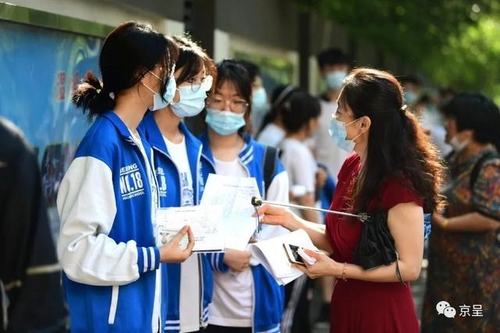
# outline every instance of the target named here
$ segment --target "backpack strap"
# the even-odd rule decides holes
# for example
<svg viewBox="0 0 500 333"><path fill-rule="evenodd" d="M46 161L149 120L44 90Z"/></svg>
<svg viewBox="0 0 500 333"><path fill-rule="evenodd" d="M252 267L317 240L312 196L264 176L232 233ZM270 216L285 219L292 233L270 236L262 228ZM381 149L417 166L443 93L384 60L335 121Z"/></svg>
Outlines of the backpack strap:
<svg viewBox="0 0 500 333"><path fill-rule="evenodd" d="M276 169L279 156L279 151L276 147L266 146L264 154L263 172L264 178L264 191L263 195L264 197L267 193L273 178Z"/></svg>
<svg viewBox="0 0 500 333"><path fill-rule="evenodd" d="M481 170L484 163L490 159L496 158L498 156L495 152L489 151L480 158L478 160L473 167L470 175L470 179L469 186L472 191L473 189L479 175L480 170Z"/></svg>

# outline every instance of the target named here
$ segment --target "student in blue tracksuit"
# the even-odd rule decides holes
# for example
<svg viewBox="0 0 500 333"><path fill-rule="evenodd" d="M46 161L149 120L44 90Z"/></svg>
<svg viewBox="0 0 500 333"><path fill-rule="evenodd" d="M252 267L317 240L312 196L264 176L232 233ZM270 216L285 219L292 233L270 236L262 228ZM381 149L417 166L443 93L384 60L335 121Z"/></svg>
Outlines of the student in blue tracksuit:
<svg viewBox="0 0 500 333"><path fill-rule="evenodd" d="M159 269L161 262L181 262L189 256L194 245L193 236L189 227L184 227L171 242L160 248L155 246L153 219L154 211L158 205L158 189L152 168L151 148L137 128L147 109L160 109L167 98L163 96L173 92L170 77L177 52L176 46L163 35L153 30L150 25L128 22L116 28L104 41L99 59L102 82L91 72L87 73L72 99L78 107L82 107L95 121L82 140L59 189L57 205L61 223L60 235L57 244L57 253L64 272L63 285L70 315L71 332L95 333L120 332L144 332L159 333L166 316L166 300L162 300L162 279L165 269ZM189 240L188 247L184 250L179 249L179 241L187 232Z"/></svg>
<svg viewBox="0 0 500 333"><path fill-rule="evenodd" d="M268 191L265 194L263 164L266 147L253 140L245 131L250 118L250 109L252 87L250 78L244 67L232 60L225 60L217 64L217 78L215 86L206 102L207 109L206 122L208 126L206 133L202 134L203 153L210 162L213 172L224 175L240 177L255 177L262 197L279 202L288 202L288 176L278 159ZM249 251L226 249L224 253L217 255L213 262L214 276L214 290L213 301L210 307L209 325L206 332L213 333L279 332L284 303L284 288L278 284L262 265L254 265ZM256 236L255 242L287 233L283 228L264 227Z"/></svg>
<svg viewBox="0 0 500 333"><path fill-rule="evenodd" d="M139 127L146 133L146 138L152 147L159 190L161 207L176 207L198 205L204 181L201 168L201 142L191 134L180 119L195 116L204 109L207 92L212 86L212 75L216 70L211 58L195 43L186 36L182 37L173 36L173 40L179 48L179 54L174 75L177 89L172 102L166 107L155 112L148 112ZM167 264L168 278L163 280L168 284L168 311L163 331L168 333L187 332L196 332L207 326L208 306L212 297L212 273L206 254L194 254L181 264Z"/></svg>

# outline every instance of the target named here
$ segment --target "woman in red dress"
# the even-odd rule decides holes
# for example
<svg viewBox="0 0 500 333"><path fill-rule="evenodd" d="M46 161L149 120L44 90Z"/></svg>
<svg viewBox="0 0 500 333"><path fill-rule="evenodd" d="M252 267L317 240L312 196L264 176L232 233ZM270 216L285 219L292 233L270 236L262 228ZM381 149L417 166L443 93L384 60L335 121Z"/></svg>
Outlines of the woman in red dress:
<svg viewBox="0 0 500 333"><path fill-rule="evenodd" d="M291 230L305 229L316 246L330 254L305 251L317 260L314 265L296 266L310 277L331 276L337 277L331 301L331 315L330 332L351 333L363 332L380 333L402 332L407 333L417 333L419 329L409 283L401 283L400 278L406 282L415 280L419 277L423 255L424 227L424 211L431 212L440 205L439 189L442 178L442 170L437 153L420 127L415 116L409 112L403 104L403 91L398 81L389 73L372 69L354 69L347 78L338 100L339 107L330 124L332 137L340 147L353 153L345 162L338 176L338 184L330 209L351 213L384 210L388 212L387 223L399 257L394 263L366 270L354 263L353 254L358 244L363 224L359 220L336 215L329 215L325 230L318 225L301 219L287 209L266 205L258 209L264 223L281 225Z"/></svg>

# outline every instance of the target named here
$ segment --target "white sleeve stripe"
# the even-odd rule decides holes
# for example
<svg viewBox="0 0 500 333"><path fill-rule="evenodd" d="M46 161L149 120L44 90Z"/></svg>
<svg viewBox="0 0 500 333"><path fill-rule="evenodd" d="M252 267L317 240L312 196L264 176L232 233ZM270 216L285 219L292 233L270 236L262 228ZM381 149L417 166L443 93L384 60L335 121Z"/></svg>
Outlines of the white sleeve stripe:
<svg viewBox="0 0 500 333"><path fill-rule="evenodd" d="M218 270L217 264L218 254L214 254L212 257L212 265L214 268L214 269Z"/></svg>
<svg viewBox="0 0 500 333"><path fill-rule="evenodd" d="M142 249L143 255L143 264L144 262L143 273L145 273L148 269L148 262L147 249L143 247Z"/></svg>
<svg viewBox="0 0 500 333"><path fill-rule="evenodd" d="M151 260L151 266L150 270L154 270L156 266L156 261L154 249L151 246L149 249Z"/></svg>

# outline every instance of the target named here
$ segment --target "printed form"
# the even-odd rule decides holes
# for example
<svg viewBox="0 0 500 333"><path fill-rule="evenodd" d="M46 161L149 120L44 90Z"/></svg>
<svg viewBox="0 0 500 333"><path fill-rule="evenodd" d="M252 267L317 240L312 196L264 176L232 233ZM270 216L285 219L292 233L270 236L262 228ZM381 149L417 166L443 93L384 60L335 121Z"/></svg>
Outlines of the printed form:
<svg viewBox="0 0 500 333"><path fill-rule="evenodd" d="M157 209L156 214L156 244L160 247L170 242L180 229L186 225L190 225L194 235L195 243L193 251L198 252L210 252L223 251L225 247L243 251L245 250L250 239L258 227L258 219L254 216L255 210L251 203L251 197L260 195L255 178L243 178L209 174L201 202L199 206L172 207ZM180 247L186 248L188 240L186 235L181 242Z"/></svg>
<svg viewBox="0 0 500 333"><path fill-rule="evenodd" d="M255 215L255 209L251 203L251 197L260 195L255 178L251 177L235 177L210 174L206 184L200 206L213 206L222 208L222 216L225 248L229 248L244 251L250 239L258 227L258 220Z"/></svg>
<svg viewBox="0 0 500 333"><path fill-rule="evenodd" d="M186 225L190 225L193 232L195 243L193 250L195 252L211 252L222 251L224 248L224 242L221 236L223 234L222 211L219 207L199 206L186 206L184 207L175 207L160 209L156 210L156 242L159 247L169 243L181 228ZM188 241L187 235L180 241L180 248L186 248Z"/></svg>

